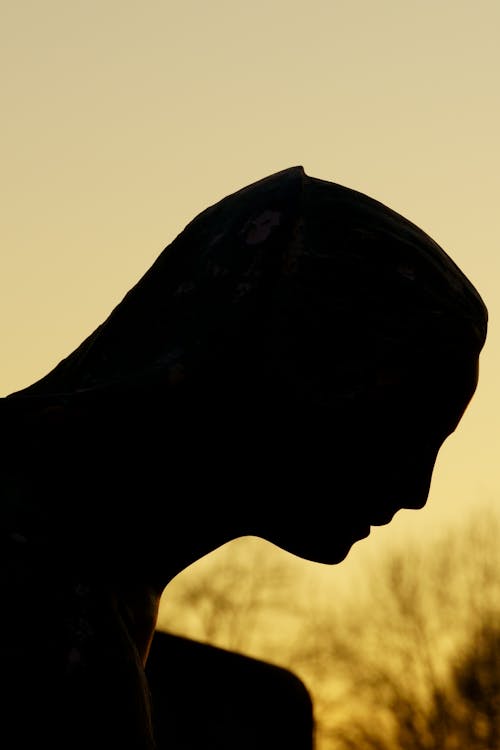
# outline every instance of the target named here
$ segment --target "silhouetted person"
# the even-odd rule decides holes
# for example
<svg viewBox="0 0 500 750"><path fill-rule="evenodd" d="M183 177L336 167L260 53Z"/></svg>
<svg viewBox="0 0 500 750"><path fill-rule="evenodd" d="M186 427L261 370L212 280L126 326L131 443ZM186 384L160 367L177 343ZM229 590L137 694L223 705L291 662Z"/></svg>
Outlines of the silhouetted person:
<svg viewBox="0 0 500 750"><path fill-rule="evenodd" d="M436 456L445 438L454 431L477 385L478 358L486 337L487 313L480 296L447 254L420 229L379 202L348 188L307 176L301 167L292 167L234 193L197 216L169 246L100 327L44 378L0 401L5 446L2 491L5 498L4 524L8 546L6 595L14 604L4 625L23 670L37 672L55 696L54 714L63 706L68 726L42 711L43 731L69 747L149 747L147 686L143 672L154 631L160 596L170 579L194 561L234 538L254 534L306 560L337 564L372 525L388 523L399 508L421 508L426 501ZM39 636L28 656L20 633L26 620L37 621Z"/></svg>

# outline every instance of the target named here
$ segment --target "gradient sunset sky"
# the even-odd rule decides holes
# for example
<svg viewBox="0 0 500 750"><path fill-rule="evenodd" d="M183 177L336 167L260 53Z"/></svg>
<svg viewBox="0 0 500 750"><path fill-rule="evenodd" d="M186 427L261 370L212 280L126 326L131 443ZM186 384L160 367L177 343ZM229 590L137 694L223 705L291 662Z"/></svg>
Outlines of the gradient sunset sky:
<svg viewBox="0 0 500 750"><path fill-rule="evenodd" d="M425 535L487 503L500 506L500 220L500 3L496 0L338 0L252 0L181 0L21 0L0 3L2 249L0 257L0 396L22 388L48 372L102 322L163 250L195 215L228 194L267 175L293 165L302 165L308 174L364 192L401 213L433 237L457 263L479 291L490 312L489 336L482 356L479 389L455 433L445 443L438 458L428 504L422 511L401 511L388 527L376 530L356 546L376 553L391 539L406 533Z"/></svg>

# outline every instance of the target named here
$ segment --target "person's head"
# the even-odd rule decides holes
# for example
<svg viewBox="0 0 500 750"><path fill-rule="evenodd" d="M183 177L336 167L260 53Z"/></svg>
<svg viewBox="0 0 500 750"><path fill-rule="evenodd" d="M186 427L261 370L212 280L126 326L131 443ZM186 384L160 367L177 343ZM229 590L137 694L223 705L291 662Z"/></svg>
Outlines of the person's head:
<svg viewBox="0 0 500 750"><path fill-rule="evenodd" d="M444 251L418 227L374 199L336 184L309 177L296 166L234 193L197 216L163 253L112 314L78 349L43 379L10 397L56 401L69 416L87 472L95 472L95 456L113 520L124 507L135 524L134 503L153 534L160 528L166 511L170 523L192 521L194 534L179 537L179 546L204 548L193 540L201 534L216 544L235 536L256 534L304 558L337 563L372 524L387 522L400 507L421 507L426 501L435 459L443 440L454 430L476 387L478 358L486 336L487 314L479 294ZM107 510L101 499L94 509L101 519ZM107 497L115 486L119 504Z"/></svg>
<svg viewBox="0 0 500 750"><path fill-rule="evenodd" d="M182 454L188 457L184 475L189 477L189 466L204 487L199 504L237 535L250 534L262 537L301 557L331 564L343 559L354 541L367 535L370 526L388 522L399 508L421 508L426 502L437 453L447 436L454 431L477 385L479 355L486 336L487 312L476 290L445 252L418 227L371 198L338 185L310 178L299 169L273 176L226 199L201 216L179 238L180 245L194 253L199 291L188 309L209 333L204 341L203 358L186 372L176 391L187 428Z"/></svg>

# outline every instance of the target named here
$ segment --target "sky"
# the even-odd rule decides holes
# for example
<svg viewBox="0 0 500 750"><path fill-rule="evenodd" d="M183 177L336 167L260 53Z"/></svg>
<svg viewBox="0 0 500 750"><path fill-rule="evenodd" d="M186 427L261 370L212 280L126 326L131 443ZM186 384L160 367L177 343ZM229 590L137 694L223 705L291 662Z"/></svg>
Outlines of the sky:
<svg viewBox="0 0 500 750"><path fill-rule="evenodd" d="M2 107L0 149L1 230L0 277L0 396L22 388L47 373L103 321L164 249L197 213L241 187L289 166L302 165L307 174L355 189L379 200L417 224L444 248L477 288L490 312L489 334L481 357L479 387L456 432L447 439L438 457L427 507L419 511L401 511L391 523L357 544L346 561L332 571L304 563L304 569L317 576L340 576L365 555L377 555L393 541L411 534L422 539L463 518L483 504L500 505L500 403L500 276L498 203L500 194L500 5L497 0L337 0L253 0L169 1L163 0L0 0L0 68Z"/></svg>

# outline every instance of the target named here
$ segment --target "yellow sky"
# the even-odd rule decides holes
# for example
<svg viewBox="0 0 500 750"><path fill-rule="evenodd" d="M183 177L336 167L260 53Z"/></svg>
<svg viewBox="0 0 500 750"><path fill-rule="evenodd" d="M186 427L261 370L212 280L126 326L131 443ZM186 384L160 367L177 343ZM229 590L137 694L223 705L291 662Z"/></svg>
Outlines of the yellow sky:
<svg viewBox="0 0 500 750"><path fill-rule="evenodd" d="M0 4L0 65L2 108L0 149L2 205L0 273L0 396L21 388L43 375L82 341L108 314L166 246L197 213L242 186L291 165L302 164L308 174L363 191L408 217L440 243L478 288L490 311L490 331L482 358L479 390L455 434L448 439L440 454L427 507L419 512L401 512L391 525L355 546L375 551L406 531L419 535L457 519L482 502L499 503L500 365L500 278L498 205L500 196L500 3L496 0L311 0L307 3L290 0L174 0L3 0Z"/></svg>

